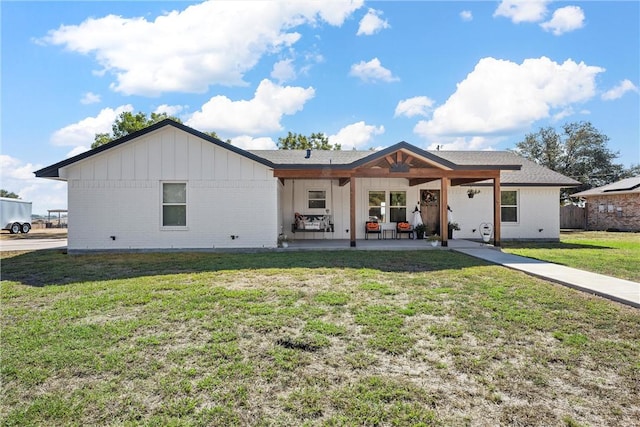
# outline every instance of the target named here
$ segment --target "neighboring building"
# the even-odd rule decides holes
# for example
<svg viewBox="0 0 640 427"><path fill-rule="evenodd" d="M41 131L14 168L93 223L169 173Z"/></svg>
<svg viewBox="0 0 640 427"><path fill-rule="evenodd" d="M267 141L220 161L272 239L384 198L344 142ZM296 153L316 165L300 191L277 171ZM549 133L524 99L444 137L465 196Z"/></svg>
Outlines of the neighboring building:
<svg viewBox="0 0 640 427"><path fill-rule="evenodd" d="M588 230L608 230L631 231L640 231L640 176L624 179L613 183L574 194L570 197L584 199L586 208L586 226Z"/></svg>
<svg viewBox="0 0 640 427"><path fill-rule="evenodd" d="M324 151L286 150L246 151L170 120L165 120L140 131L35 172L37 177L61 180L68 182L68 249L72 251L95 250L164 249L275 248L281 233L295 239L346 239L345 246L365 237L365 224L372 216L381 222L382 228L393 228L398 221L411 221L415 209L419 207L422 221L447 244L447 219L460 225L454 237L480 239L480 223L492 223L494 231L493 240L499 246L501 239L536 239L557 240L559 236L559 188L579 185L576 181L508 152L426 151L403 141L381 151ZM467 190L480 191L470 198Z"/></svg>

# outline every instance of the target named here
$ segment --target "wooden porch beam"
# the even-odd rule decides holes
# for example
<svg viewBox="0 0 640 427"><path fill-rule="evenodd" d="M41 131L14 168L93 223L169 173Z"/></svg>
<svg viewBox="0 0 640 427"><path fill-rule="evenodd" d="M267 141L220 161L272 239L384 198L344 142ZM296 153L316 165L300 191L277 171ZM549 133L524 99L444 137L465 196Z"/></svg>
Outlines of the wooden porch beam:
<svg viewBox="0 0 640 427"><path fill-rule="evenodd" d="M476 180L492 179L499 176L499 171L493 170L444 170L432 168L412 168L406 172L391 172L387 169L357 169L353 171L352 176L362 177L383 178L389 177L394 178L428 178L439 179L443 177L450 179L459 179L466 178Z"/></svg>
<svg viewBox="0 0 640 427"><path fill-rule="evenodd" d="M350 182L350 178L339 178L339 186L342 187L349 183Z"/></svg>
<svg viewBox="0 0 640 427"><path fill-rule="evenodd" d="M357 177L388 178L425 179L427 178L438 179L445 177L451 180L470 179L472 182L487 179L492 179L499 178L500 170L445 170L433 168L412 168L408 171L402 172L392 172L387 168L368 168L364 167L353 170L346 170L325 168L317 169L275 169L273 173L275 177L279 178L316 179L333 179Z"/></svg>
<svg viewBox="0 0 640 427"><path fill-rule="evenodd" d="M448 246L448 202L449 180L448 178L441 178L440 201L440 228L441 244L444 248Z"/></svg>
<svg viewBox="0 0 640 427"><path fill-rule="evenodd" d="M402 151L397 151L396 155L397 163L400 164L402 163L402 158L403 154Z"/></svg>
<svg viewBox="0 0 640 427"><path fill-rule="evenodd" d="M388 162L389 166L393 166L395 163L393 159L390 155L386 155L388 156L385 156L386 161Z"/></svg>
<svg viewBox="0 0 640 427"><path fill-rule="evenodd" d="M410 164L413 159L413 156L409 155L407 155L406 158L405 158L403 163L408 165L409 164Z"/></svg>
<svg viewBox="0 0 640 427"><path fill-rule="evenodd" d="M356 247L356 180L351 178L350 183L350 247Z"/></svg>
<svg viewBox="0 0 640 427"><path fill-rule="evenodd" d="M494 179L493 191L494 207L493 217L494 225L494 247L500 247L501 243L501 189L500 176Z"/></svg>

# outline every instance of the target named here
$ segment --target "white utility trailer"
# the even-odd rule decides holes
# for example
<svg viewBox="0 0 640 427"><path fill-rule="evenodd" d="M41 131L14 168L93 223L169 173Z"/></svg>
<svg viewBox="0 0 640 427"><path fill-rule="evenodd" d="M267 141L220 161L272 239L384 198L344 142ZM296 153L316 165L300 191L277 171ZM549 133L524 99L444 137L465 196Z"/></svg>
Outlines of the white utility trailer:
<svg viewBox="0 0 640 427"><path fill-rule="evenodd" d="M5 230L9 230L11 234L21 233L28 233L31 229L32 202L27 202L17 199L0 197L0 226Z"/></svg>

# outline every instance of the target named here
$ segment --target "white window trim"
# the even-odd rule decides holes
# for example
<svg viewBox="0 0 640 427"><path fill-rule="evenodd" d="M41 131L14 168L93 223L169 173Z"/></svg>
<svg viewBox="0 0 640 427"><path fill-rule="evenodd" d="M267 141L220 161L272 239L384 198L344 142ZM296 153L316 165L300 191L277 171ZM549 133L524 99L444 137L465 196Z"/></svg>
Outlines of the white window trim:
<svg viewBox="0 0 640 427"><path fill-rule="evenodd" d="M516 192L516 205L503 205L501 202L500 207L502 211L502 207L516 207L516 221L504 221L503 216L501 212L501 224L508 226L509 225L519 225L521 216L520 215L520 190L501 189L501 193L504 192Z"/></svg>
<svg viewBox="0 0 640 427"><path fill-rule="evenodd" d="M179 231L188 230L189 195L188 186L186 181L161 181L160 190L160 217L159 219L160 229L164 231ZM185 226L167 226L163 225L163 208L165 204L163 198L164 184L185 184L185 203L167 203L166 205L185 205Z"/></svg>
<svg viewBox="0 0 640 427"><path fill-rule="evenodd" d="M397 189L393 190L393 189L387 191L388 195L388 211L389 209L388 216L389 222L393 222L391 220L391 210L394 209L399 209L404 208L405 210L406 221L411 221L408 217L409 213L407 202L408 202L408 191L405 189ZM396 206L391 204L391 193L393 193L394 192L398 193L400 192L405 193L405 205Z"/></svg>
<svg viewBox="0 0 640 427"><path fill-rule="evenodd" d="M328 192L326 188L306 188L306 209L313 212L317 211L321 211L324 213L328 208L329 210L328 199ZM325 202L325 207L323 208L310 208L308 203L312 200L324 200ZM322 199L311 198L310 193L315 191L318 192L324 192L325 197Z"/></svg>

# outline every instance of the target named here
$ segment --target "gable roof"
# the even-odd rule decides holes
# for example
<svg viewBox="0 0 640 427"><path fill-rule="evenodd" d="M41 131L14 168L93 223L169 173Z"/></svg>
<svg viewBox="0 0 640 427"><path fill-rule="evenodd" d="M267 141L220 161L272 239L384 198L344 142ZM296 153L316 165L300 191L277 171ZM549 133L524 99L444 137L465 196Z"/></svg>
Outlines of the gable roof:
<svg viewBox="0 0 640 427"><path fill-rule="evenodd" d="M491 163L498 165L507 165L516 163L521 165L520 170L502 170L500 179L501 185L538 186L559 186L566 187L577 186L581 184L580 182L565 176L546 167L538 164L510 151L438 151L439 155L461 166L467 166L476 164ZM488 180L485 184L491 184ZM476 185L485 183L476 183Z"/></svg>
<svg viewBox="0 0 640 427"><path fill-rule="evenodd" d="M572 197L584 197L620 194L640 194L640 176L623 179L619 181L570 195Z"/></svg>
<svg viewBox="0 0 640 427"><path fill-rule="evenodd" d="M34 172L36 177L49 178L59 178L59 169L116 147L155 131L167 126L172 126L185 132L214 144L269 167L273 167L272 163L263 158L206 134L170 119L165 119L141 130L127 135L123 137L100 146L96 148L64 160Z"/></svg>
<svg viewBox="0 0 640 427"><path fill-rule="evenodd" d="M307 158L307 150L244 150L170 119L166 119L153 125L76 156L64 160L34 172L36 177L60 179L59 169L114 148L167 126L171 126L273 169L353 169L382 160L394 153L400 151L411 154L421 161L443 169L458 170L500 170L501 185L546 186L578 186L579 182L537 164L509 151L427 151L403 141L378 151L335 150L312 150ZM475 182L474 185L490 184L490 181Z"/></svg>

